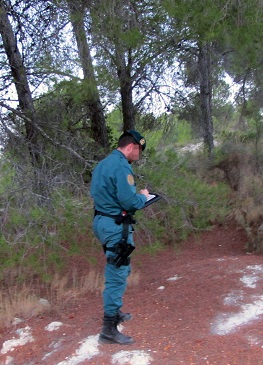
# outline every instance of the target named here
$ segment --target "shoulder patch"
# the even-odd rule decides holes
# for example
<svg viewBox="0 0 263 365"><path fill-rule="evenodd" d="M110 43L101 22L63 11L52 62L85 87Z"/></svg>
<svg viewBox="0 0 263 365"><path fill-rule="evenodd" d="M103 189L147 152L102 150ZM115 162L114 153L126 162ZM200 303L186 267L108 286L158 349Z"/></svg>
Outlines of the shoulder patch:
<svg viewBox="0 0 263 365"><path fill-rule="evenodd" d="M129 184L130 185L134 185L134 178L132 174L128 174L127 179L127 180Z"/></svg>

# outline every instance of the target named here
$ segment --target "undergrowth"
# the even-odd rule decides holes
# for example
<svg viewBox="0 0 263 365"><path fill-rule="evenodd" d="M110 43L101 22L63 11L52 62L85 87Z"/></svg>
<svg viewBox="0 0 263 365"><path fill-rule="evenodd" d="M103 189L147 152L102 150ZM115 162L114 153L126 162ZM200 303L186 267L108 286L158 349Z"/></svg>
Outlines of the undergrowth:
<svg viewBox="0 0 263 365"><path fill-rule="evenodd" d="M168 150L164 155L160 155L152 154L143 166L138 166L138 171L143 171L143 175L139 173L140 179L139 185L148 187L149 190L162 196L162 200L159 201L151 207L137 213L144 231L143 239L145 244L150 245L155 243L155 241L175 245L185 239L190 232L199 231L209 229L216 223L222 223L226 218L230 210L229 201L231 190L227 184L221 181L210 181L205 179L201 179L192 168L188 158L180 156L172 150ZM149 230L149 236L146 235Z"/></svg>
<svg viewBox="0 0 263 365"><path fill-rule="evenodd" d="M97 258L100 247L92 232L93 206L88 185L72 190L66 185L53 188L47 200L42 201L28 189L16 183L19 172L8 167L0 177L1 197L0 274L1 289L0 294L0 326L7 325L14 317L36 315L42 311L58 309L66 303L91 292L101 292L103 284L102 273L103 268L97 265ZM230 187L222 181L211 180L204 178L193 169L193 160L178 154L169 149L163 154L152 150L146 154L146 158L134 167L137 178L137 190L146 187L152 192L160 194L163 199L136 214L137 224L135 232L135 240L145 253L150 254L162 249L166 245L171 245L176 248L190 233L209 229L216 223L223 223L231 208L229 204ZM74 271L70 263L73 258L81 258L80 266L87 263L87 272ZM130 279L134 286L140 281L137 273ZM47 298L48 306L41 304L40 298Z"/></svg>

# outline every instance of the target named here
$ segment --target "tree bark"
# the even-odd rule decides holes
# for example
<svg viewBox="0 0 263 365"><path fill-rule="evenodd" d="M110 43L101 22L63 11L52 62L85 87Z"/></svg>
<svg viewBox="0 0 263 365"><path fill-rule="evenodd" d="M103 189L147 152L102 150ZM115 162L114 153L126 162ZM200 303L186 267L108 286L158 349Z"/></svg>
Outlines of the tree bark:
<svg viewBox="0 0 263 365"><path fill-rule="evenodd" d="M103 110L98 91L90 50L86 35L84 22L85 6L80 1L72 0L68 0L68 4L71 22L78 49L78 53L80 58L85 82L87 83L88 94L87 97L87 104L90 115L91 123L91 137L101 145L106 151L109 147L109 143L105 117L104 116Z"/></svg>
<svg viewBox="0 0 263 365"><path fill-rule="evenodd" d="M26 118L25 122L26 138L33 165L35 166L39 161L39 157L40 157L37 140L38 135L37 131L34 127L35 113L32 96L28 82L26 72L20 52L18 48L15 36L10 22L8 16L8 7L5 1L0 1L0 33L3 41L3 45L8 59L12 75L18 96L19 106L23 114L25 114Z"/></svg>
<svg viewBox="0 0 263 365"><path fill-rule="evenodd" d="M211 63L210 46L207 42L206 44L200 46L199 51L198 59L198 63L200 82L200 94L201 120L202 131L205 151L207 151L210 156L214 147L213 136L212 106L212 93L211 70Z"/></svg>
<svg viewBox="0 0 263 365"><path fill-rule="evenodd" d="M123 120L123 130L126 131L135 128L135 115L134 108L132 91L133 89L132 85L131 70L130 72L131 66L131 56L129 55L128 59L128 63L126 66L125 59L125 55L120 52L116 49L117 72L119 80L122 106Z"/></svg>

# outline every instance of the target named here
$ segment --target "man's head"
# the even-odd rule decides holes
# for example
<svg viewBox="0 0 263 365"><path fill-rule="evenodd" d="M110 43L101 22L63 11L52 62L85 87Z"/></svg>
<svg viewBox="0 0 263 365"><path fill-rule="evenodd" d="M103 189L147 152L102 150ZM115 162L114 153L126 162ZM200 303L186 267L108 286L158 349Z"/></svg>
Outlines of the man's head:
<svg viewBox="0 0 263 365"><path fill-rule="evenodd" d="M121 135L118 141L118 149L122 151L130 162L138 160L141 158L141 153L146 147L146 141L144 137L138 132L134 130L128 130Z"/></svg>

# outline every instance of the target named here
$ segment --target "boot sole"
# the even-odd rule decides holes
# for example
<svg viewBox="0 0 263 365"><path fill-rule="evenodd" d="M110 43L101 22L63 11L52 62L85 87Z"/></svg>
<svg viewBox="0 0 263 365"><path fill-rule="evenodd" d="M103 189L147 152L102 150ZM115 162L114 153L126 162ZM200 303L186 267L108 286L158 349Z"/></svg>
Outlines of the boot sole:
<svg viewBox="0 0 263 365"><path fill-rule="evenodd" d="M125 321L120 320L116 323L117 327L119 324L127 323L125 322L129 322L133 319L131 318L129 319L125 319Z"/></svg>
<svg viewBox="0 0 263 365"><path fill-rule="evenodd" d="M122 342L124 343L119 342L106 338L99 336L99 343L104 344L116 344L125 345L129 345L134 343L134 340L133 340L130 342Z"/></svg>
<svg viewBox="0 0 263 365"><path fill-rule="evenodd" d="M118 324L122 324L122 323L131 321L133 318L132 314L131 317L130 317L127 319L119 319L117 322L117 326Z"/></svg>

